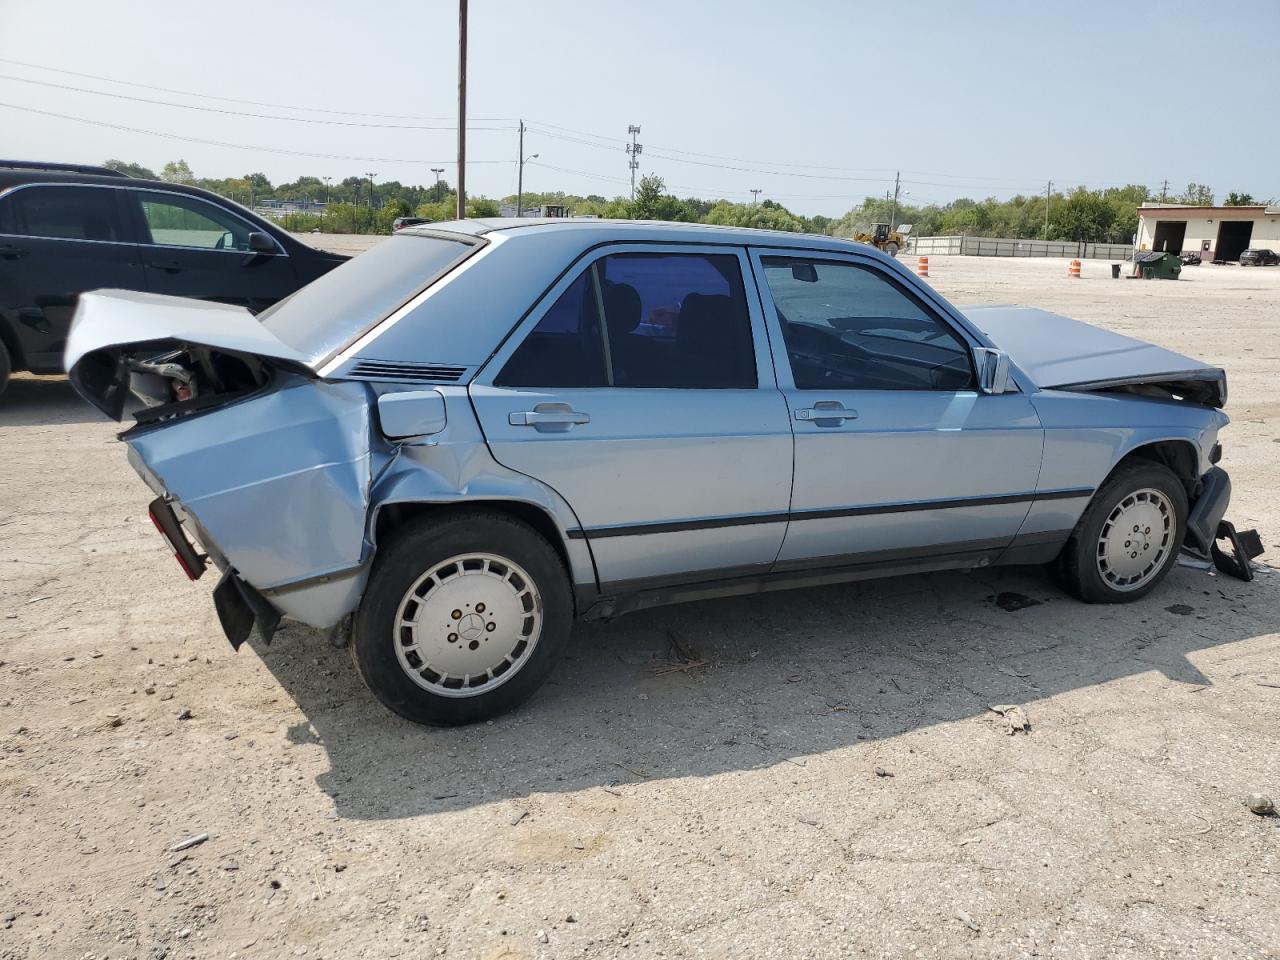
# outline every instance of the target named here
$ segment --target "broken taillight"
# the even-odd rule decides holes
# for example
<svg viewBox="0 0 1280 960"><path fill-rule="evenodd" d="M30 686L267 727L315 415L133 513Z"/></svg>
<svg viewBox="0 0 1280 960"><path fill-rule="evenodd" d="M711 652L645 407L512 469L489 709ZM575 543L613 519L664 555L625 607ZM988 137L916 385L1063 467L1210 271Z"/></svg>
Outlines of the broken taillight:
<svg viewBox="0 0 1280 960"><path fill-rule="evenodd" d="M175 558L188 578L193 581L199 579L205 570L206 562L205 558L199 555L182 532L179 522L171 506L162 497L155 500L149 505L148 514L153 524L173 549Z"/></svg>

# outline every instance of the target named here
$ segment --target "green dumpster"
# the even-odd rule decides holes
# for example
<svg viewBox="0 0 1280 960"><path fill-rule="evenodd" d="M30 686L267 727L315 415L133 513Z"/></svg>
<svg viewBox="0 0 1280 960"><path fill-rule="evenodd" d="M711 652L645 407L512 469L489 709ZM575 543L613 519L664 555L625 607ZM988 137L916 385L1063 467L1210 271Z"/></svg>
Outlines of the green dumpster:
<svg viewBox="0 0 1280 960"><path fill-rule="evenodd" d="M1166 252L1143 252L1135 255L1133 277L1145 279L1165 279L1178 280L1182 267L1181 259L1176 255Z"/></svg>

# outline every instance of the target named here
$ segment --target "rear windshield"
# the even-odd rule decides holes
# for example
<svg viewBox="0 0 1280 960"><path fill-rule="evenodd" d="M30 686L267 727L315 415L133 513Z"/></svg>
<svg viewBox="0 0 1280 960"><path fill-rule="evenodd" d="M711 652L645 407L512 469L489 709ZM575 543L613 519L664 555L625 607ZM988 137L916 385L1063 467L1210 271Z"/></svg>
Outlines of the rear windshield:
<svg viewBox="0 0 1280 960"><path fill-rule="evenodd" d="M259 314L257 319L280 340L308 357L316 365L354 341L399 308L466 257L477 245L471 237L452 238L406 234L386 239Z"/></svg>

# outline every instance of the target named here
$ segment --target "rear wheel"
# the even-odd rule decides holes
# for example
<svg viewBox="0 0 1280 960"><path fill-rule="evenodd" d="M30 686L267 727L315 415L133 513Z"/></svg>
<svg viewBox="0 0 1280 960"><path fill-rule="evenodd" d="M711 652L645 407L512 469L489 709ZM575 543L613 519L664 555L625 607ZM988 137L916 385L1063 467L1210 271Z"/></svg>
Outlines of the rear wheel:
<svg viewBox="0 0 1280 960"><path fill-rule="evenodd" d="M421 724L452 725L476 722L509 710L531 695L549 674L568 638L572 620L572 602L567 575L556 551L536 531L520 521L498 513L472 512L438 519L429 518L404 530L379 557L355 619L352 654L359 673L377 698L396 713Z"/></svg>
<svg viewBox="0 0 1280 960"><path fill-rule="evenodd" d="M883 249L885 253L890 256L896 258L900 249L897 243L893 242L888 242Z"/></svg>
<svg viewBox="0 0 1280 960"><path fill-rule="evenodd" d="M1057 561L1057 571L1064 586L1075 597L1089 603L1130 602L1148 594L1172 569L1185 534L1188 505L1184 486L1168 468L1155 463L1141 463L1119 469L1099 488Z"/></svg>

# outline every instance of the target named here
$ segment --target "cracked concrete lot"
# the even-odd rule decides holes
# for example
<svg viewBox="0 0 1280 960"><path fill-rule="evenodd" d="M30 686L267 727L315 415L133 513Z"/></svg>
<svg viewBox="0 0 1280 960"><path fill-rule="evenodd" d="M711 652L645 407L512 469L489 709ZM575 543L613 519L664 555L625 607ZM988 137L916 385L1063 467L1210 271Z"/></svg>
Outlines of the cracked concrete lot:
<svg viewBox="0 0 1280 960"><path fill-rule="evenodd" d="M345 653L295 624L269 646L230 652L208 599L213 577L188 584L145 517L149 493L128 467L111 425L77 399L63 379L17 377L0 406L0 958L504 958L1167 957L1280 958L1280 818L1254 816L1242 803L1251 791L1280 796L1280 577L1266 565L1251 584L1180 567L1153 596L1133 605L1091 608L1067 599L1036 568L935 575L678 606L579 628L551 683L519 712L491 723L459 730L418 729L383 710L360 685ZM1188 268L1179 282L1111 281L1108 264L1086 261L1083 280L1066 280L1066 262L932 258L933 284L955 301L1041 305L1225 365L1233 423L1223 434L1236 523L1260 528L1271 565L1280 557L1280 511L1275 496L1280 454L1280 269ZM1020 705L1031 729L1014 733L990 705Z"/></svg>

